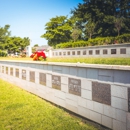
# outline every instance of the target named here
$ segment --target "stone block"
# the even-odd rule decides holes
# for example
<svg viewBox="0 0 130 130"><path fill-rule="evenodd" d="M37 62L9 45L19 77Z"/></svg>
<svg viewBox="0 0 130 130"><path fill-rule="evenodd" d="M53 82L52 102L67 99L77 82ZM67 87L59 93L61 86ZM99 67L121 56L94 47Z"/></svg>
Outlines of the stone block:
<svg viewBox="0 0 130 130"><path fill-rule="evenodd" d="M92 89L92 82L86 79L81 79L81 88L86 89L91 91Z"/></svg>
<svg viewBox="0 0 130 130"><path fill-rule="evenodd" d="M127 115L126 112L118 109L116 109L116 120L126 123L126 119Z"/></svg>
<svg viewBox="0 0 130 130"><path fill-rule="evenodd" d="M78 114L86 118L90 119L90 110L83 107L80 107L79 105L78 110Z"/></svg>
<svg viewBox="0 0 130 130"><path fill-rule="evenodd" d="M92 92L84 89L81 89L81 97L91 100L92 100Z"/></svg>
<svg viewBox="0 0 130 130"><path fill-rule="evenodd" d="M87 108L91 110L95 109L94 108L94 101L90 100L87 100Z"/></svg>
<svg viewBox="0 0 130 130"><path fill-rule="evenodd" d="M46 82L46 86L52 88L52 81L48 80Z"/></svg>
<svg viewBox="0 0 130 130"><path fill-rule="evenodd" d="M112 118L102 115L102 125L103 125L111 129L112 129L113 125Z"/></svg>
<svg viewBox="0 0 130 130"><path fill-rule="evenodd" d="M77 68L75 67L70 67L70 75L77 76Z"/></svg>
<svg viewBox="0 0 130 130"><path fill-rule="evenodd" d="M90 119L100 124L101 124L102 120L101 122L101 114L97 113L93 111L90 111Z"/></svg>
<svg viewBox="0 0 130 130"><path fill-rule="evenodd" d="M119 86L115 85L111 85L111 95L117 97L127 99L127 87Z"/></svg>
<svg viewBox="0 0 130 130"><path fill-rule="evenodd" d="M87 78L89 79L93 79L97 80L98 78L98 69L92 69L94 68L90 69L87 69Z"/></svg>
<svg viewBox="0 0 130 130"><path fill-rule="evenodd" d="M61 91L68 93L68 85L64 84L61 84Z"/></svg>
<svg viewBox="0 0 130 130"><path fill-rule="evenodd" d="M127 129L130 129L130 113L127 113Z"/></svg>
<svg viewBox="0 0 130 130"><path fill-rule="evenodd" d="M56 90L55 93L55 97L57 97L65 100L66 98L65 92L60 91Z"/></svg>
<svg viewBox="0 0 130 130"><path fill-rule="evenodd" d="M128 111L128 104L127 100L115 97L112 97L111 101L112 99L111 103L112 101L112 106L119 109L126 111Z"/></svg>
<svg viewBox="0 0 130 130"><path fill-rule="evenodd" d="M103 114L107 116L115 119L116 117L116 109L108 105L103 105L103 111L104 113Z"/></svg>
<svg viewBox="0 0 130 130"><path fill-rule="evenodd" d="M103 114L103 104L96 102L94 102L93 105L93 110L96 112Z"/></svg>
<svg viewBox="0 0 130 130"><path fill-rule="evenodd" d="M78 101L78 96L72 94L66 93L66 99L69 99L74 101Z"/></svg>
<svg viewBox="0 0 130 130"><path fill-rule="evenodd" d="M68 85L68 77L62 76L61 77L61 83L64 84Z"/></svg>
<svg viewBox="0 0 130 130"><path fill-rule="evenodd" d="M70 68L68 67L63 66L62 69L62 73L65 74L69 74L70 70Z"/></svg>
<svg viewBox="0 0 130 130"><path fill-rule="evenodd" d="M82 98L83 97L78 97L78 106L80 106L86 108L87 107L87 103L86 99Z"/></svg>
<svg viewBox="0 0 130 130"><path fill-rule="evenodd" d="M78 68L78 77L86 78L87 76L87 69L85 68Z"/></svg>
<svg viewBox="0 0 130 130"><path fill-rule="evenodd" d="M126 123L121 122L116 120L113 120L113 130L126 130Z"/></svg>
<svg viewBox="0 0 130 130"><path fill-rule="evenodd" d="M52 75L50 74L46 74L46 80L51 81L52 81Z"/></svg>

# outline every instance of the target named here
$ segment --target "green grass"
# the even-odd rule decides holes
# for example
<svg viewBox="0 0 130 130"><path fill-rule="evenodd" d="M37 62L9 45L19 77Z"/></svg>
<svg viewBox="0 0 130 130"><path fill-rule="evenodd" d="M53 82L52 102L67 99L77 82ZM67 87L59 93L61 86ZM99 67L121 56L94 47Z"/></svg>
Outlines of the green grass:
<svg viewBox="0 0 130 130"><path fill-rule="evenodd" d="M130 65L130 58L93 58L89 57L91 58L86 58L82 57L78 58L74 57L75 58L65 58L61 57L63 58L47 58L47 60L45 61L41 61L44 62L63 62L74 63L81 62L79 63L94 64L99 64L114 65ZM29 61L33 61L33 59L28 57L29 58L12 58L4 57L6 58L0 57L0 60L20 60Z"/></svg>
<svg viewBox="0 0 130 130"><path fill-rule="evenodd" d="M25 91L14 85L4 81L0 79L0 130L98 130L92 126L89 125L82 122L80 118L77 118L70 116L70 114L63 110L64 109L59 108L44 100L36 96Z"/></svg>

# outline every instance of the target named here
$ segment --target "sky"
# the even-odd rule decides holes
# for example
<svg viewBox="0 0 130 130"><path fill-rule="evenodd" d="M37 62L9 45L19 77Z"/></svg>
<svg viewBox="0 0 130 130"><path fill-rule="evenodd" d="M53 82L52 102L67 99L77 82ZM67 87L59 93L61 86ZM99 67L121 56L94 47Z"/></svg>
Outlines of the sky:
<svg viewBox="0 0 130 130"><path fill-rule="evenodd" d="M21 37L21 38L25 37L29 37L31 41L30 45L33 46L36 44L40 45L38 46L47 45L47 40L43 38L39 37L46 32L45 28L45 24L50 21L50 19L55 17L58 16L68 16L69 19L71 9L74 9L79 3L83 3L83 0L0 0L0 27L4 27L7 24L11 25L9 31L11 31L11 36Z"/></svg>

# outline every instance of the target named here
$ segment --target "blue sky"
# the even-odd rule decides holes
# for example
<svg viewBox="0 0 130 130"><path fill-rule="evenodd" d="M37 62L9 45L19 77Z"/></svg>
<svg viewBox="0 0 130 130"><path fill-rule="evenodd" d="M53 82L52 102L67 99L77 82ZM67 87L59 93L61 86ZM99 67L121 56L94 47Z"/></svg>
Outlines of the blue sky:
<svg viewBox="0 0 130 130"><path fill-rule="evenodd" d="M45 33L45 24L50 21L51 18L58 16L70 16L70 10L75 8L73 7L77 7L78 3L83 3L83 0L0 0L0 27L4 27L7 24L11 25L10 26L11 36L19 36L23 38L24 37L29 37L31 40L31 46L33 46L36 44L40 45L39 46L43 45L47 45L47 41L43 38L40 38L41 35Z"/></svg>

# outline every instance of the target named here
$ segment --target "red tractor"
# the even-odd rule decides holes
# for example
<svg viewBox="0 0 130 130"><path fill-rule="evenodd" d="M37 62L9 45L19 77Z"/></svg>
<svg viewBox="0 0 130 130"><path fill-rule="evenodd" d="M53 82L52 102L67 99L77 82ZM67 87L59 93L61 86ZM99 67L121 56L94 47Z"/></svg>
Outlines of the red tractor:
<svg viewBox="0 0 130 130"><path fill-rule="evenodd" d="M32 58L34 59L32 60L40 60L40 58L44 59L45 60L47 58L46 55L43 50L40 50L35 52L29 57Z"/></svg>

